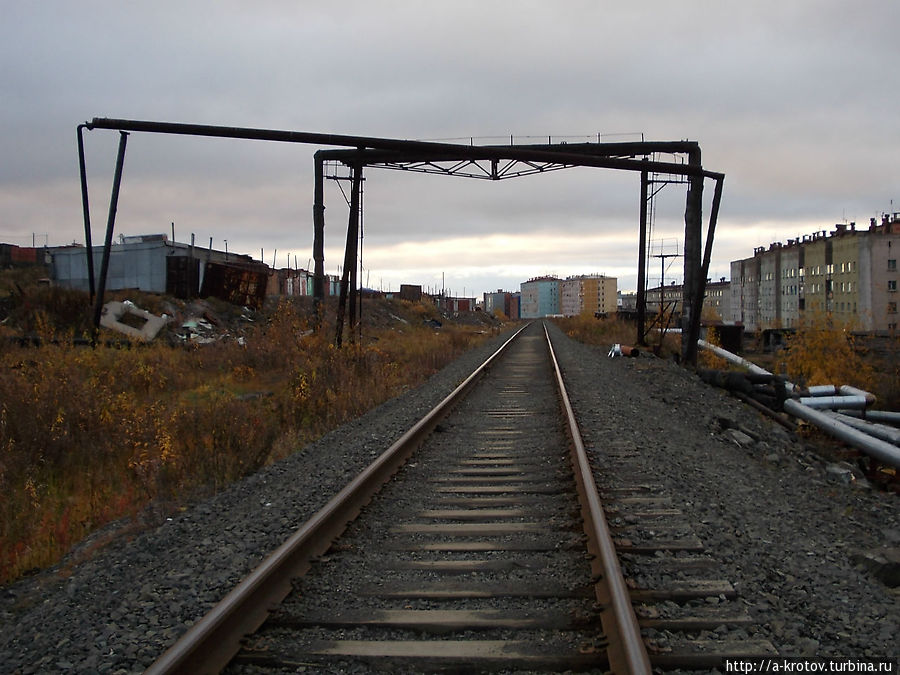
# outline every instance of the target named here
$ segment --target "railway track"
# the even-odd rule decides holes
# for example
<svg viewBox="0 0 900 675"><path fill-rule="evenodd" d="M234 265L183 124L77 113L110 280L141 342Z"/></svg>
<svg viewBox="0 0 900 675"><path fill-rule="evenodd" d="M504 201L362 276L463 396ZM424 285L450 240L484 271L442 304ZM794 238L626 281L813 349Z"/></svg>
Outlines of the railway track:
<svg viewBox="0 0 900 675"><path fill-rule="evenodd" d="M365 669L411 672L547 671L648 672L654 667L711 667L726 659L774 652L768 644L718 639L716 629L750 622L735 604L732 586L709 575L715 565L671 501L645 479L596 483L544 332L534 323L508 342L448 398L361 474L154 664L148 672L285 672L307 667L314 672L358 672ZM611 447L608 460L625 462L639 448ZM598 497L608 498L609 525ZM620 558L631 576L622 575Z"/></svg>

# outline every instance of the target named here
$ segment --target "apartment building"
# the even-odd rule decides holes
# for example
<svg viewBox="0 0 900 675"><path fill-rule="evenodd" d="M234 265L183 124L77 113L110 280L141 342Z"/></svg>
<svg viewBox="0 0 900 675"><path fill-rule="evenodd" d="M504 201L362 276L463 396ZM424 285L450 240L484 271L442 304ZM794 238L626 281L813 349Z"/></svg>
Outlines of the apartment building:
<svg viewBox="0 0 900 675"><path fill-rule="evenodd" d="M731 284L723 277L715 282L707 281L703 307L710 314L722 320L728 319L731 314Z"/></svg>
<svg viewBox="0 0 900 675"><path fill-rule="evenodd" d="M804 252L798 241L792 239L784 246L780 248L780 276L779 315L780 325L786 328L792 328L798 324L800 316L800 299L803 288Z"/></svg>
<svg viewBox="0 0 900 675"><path fill-rule="evenodd" d="M760 262L757 256L746 259L731 262L731 299L730 316L726 318L731 322L743 324L747 330L756 330L759 324L759 306L758 302L760 269Z"/></svg>
<svg viewBox="0 0 900 675"><path fill-rule="evenodd" d="M897 263L900 251L900 213L884 214L880 221L873 218L868 229L857 229L855 223L836 225L833 231L822 230L795 240L755 249L753 258L731 262L731 320L742 323L749 332L769 328L794 328L805 317L829 316L858 330L873 332L896 332L898 327L898 283L900 279Z"/></svg>
<svg viewBox="0 0 900 675"><path fill-rule="evenodd" d="M617 278L602 275L582 275L569 277L560 283L560 313L566 316L574 316L584 313L592 315L608 315L616 312L617 298Z"/></svg>
<svg viewBox="0 0 900 675"><path fill-rule="evenodd" d="M494 314L501 313L511 319L519 319L519 299L520 293L514 293L508 292L498 289L498 291L493 293L484 292L484 311L489 314Z"/></svg>
<svg viewBox="0 0 900 675"><path fill-rule="evenodd" d="M522 283L520 287L520 312L521 318L537 318L545 316L560 315L560 289L561 279L554 277L537 277Z"/></svg>

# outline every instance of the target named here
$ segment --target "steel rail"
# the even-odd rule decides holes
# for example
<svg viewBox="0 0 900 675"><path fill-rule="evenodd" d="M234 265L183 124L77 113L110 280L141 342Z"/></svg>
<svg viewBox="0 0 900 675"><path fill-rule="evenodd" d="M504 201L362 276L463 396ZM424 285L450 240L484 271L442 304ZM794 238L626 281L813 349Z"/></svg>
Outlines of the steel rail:
<svg viewBox="0 0 900 675"><path fill-rule="evenodd" d="M548 331L545 324L544 329L561 401L567 420L568 430L572 443L572 462L582 504L582 511L589 548L594 555L594 564L599 565L602 576L595 587L598 601L603 605L602 619L603 629L609 640L608 657L611 670L616 673L647 674L652 672L650 662L616 552L612 537L599 498L591 468Z"/></svg>
<svg viewBox="0 0 900 675"><path fill-rule="evenodd" d="M516 332L446 397L331 499L179 639L144 672L151 675L182 673L189 675L220 672L237 652L242 638L256 630L265 620L273 607L282 601L291 590L291 579L308 570L312 558L325 552L350 521L434 429L450 410L472 387L489 367L530 324L526 324Z"/></svg>

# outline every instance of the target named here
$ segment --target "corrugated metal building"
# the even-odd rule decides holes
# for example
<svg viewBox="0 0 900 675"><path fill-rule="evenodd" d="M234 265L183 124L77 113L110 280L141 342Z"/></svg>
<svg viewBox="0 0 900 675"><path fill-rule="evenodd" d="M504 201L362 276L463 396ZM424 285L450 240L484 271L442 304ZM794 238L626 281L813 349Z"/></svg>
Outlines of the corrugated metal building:
<svg viewBox="0 0 900 675"><path fill-rule="evenodd" d="M200 263L237 263L254 264L252 259L248 256L195 247L177 242L170 242L165 235L147 235L140 237L123 238L111 247L106 290L138 289L146 292L167 293L180 297L197 295L202 285L205 265ZM52 264L51 278L57 285L88 291L89 281L86 249L82 246L49 247ZM103 253L103 246L94 246L92 251L95 280L99 278Z"/></svg>

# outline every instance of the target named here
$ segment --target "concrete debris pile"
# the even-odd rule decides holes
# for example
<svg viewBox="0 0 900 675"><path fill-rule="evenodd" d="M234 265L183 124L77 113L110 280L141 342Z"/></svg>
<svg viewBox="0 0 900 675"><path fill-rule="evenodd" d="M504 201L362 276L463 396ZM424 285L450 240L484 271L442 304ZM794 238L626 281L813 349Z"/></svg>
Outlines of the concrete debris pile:
<svg viewBox="0 0 900 675"><path fill-rule="evenodd" d="M165 325L169 322L170 318L165 314L158 316L138 307L133 303L127 300L123 302L112 301L105 304L102 309L100 325L139 340L147 342L153 341Z"/></svg>
<svg viewBox="0 0 900 675"><path fill-rule="evenodd" d="M244 329L255 322L252 309L245 306L240 309L240 314L225 318L221 313L215 311L207 301L197 300L186 306L182 312L183 319L179 323L179 328L174 332L177 339L185 343L201 345L214 343L222 340L233 339L243 345L245 338Z"/></svg>

